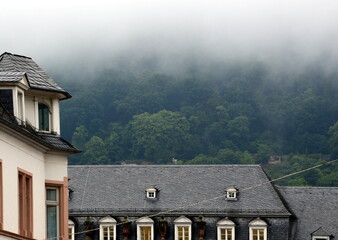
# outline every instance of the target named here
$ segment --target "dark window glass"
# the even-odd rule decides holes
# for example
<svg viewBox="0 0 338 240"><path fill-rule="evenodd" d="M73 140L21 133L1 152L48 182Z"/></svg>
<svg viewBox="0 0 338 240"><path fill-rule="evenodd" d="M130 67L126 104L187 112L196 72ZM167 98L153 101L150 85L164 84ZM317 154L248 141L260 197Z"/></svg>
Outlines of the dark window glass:
<svg viewBox="0 0 338 240"><path fill-rule="evenodd" d="M38 104L39 112L39 130L45 131L49 131L49 107L44 104L40 103Z"/></svg>
<svg viewBox="0 0 338 240"><path fill-rule="evenodd" d="M0 92L0 102L11 115L13 115L13 101L12 90L10 89L1 89Z"/></svg>

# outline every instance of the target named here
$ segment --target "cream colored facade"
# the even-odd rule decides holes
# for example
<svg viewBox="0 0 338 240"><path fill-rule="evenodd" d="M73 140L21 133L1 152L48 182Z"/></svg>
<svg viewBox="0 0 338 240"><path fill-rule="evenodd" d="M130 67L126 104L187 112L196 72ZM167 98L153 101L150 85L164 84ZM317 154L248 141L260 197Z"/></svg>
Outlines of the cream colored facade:
<svg viewBox="0 0 338 240"><path fill-rule="evenodd" d="M53 94L34 90L30 90L27 81L25 77L23 77L19 84L12 86L10 85L0 86L0 89L11 89L13 97L13 109L14 115L17 119L22 120L25 124L28 123L37 129L39 128L38 105L40 102L48 106L50 113L50 130L47 132L53 132L60 135L60 113L58 94L54 93Z"/></svg>
<svg viewBox="0 0 338 240"><path fill-rule="evenodd" d="M67 156L79 151L60 137L60 114L59 101L71 97L68 93L59 88L46 74L40 74L42 70L29 58L22 56L5 53L0 56L0 65L5 62L0 71L0 239L46 239L48 235L47 227L52 233L55 239L68 239L68 195ZM4 71L3 69L11 64L16 65L16 70L21 67L18 72ZM45 124L42 130L41 124ZM24 73L27 69L29 74ZM50 215L52 219L47 220ZM51 190L53 195L49 195Z"/></svg>
<svg viewBox="0 0 338 240"><path fill-rule="evenodd" d="M19 205L18 200L18 173L19 169L26 171L32 174L33 184L33 238L40 239L44 239L46 236L46 226L45 193L45 184L46 180L63 182L65 177L67 177L67 157L50 154L48 154L44 148L28 143L17 138L21 137L1 128L0 133L0 145L3 174L3 230L19 234L19 223L18 218L19 214L18 209Z"/></svg>

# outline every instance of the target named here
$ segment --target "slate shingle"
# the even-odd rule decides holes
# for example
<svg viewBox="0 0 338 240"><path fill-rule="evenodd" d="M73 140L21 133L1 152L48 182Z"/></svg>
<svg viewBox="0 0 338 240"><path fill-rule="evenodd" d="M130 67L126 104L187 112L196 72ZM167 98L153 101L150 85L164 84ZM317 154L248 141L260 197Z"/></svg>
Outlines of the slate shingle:
<svg viewBox="0 0 338 240"><path fill-rule="evenodd" d="M29 82L31 88L49 91L59 92L64 94L66 98L70 98L72 96L67 92L65 91L55 83L53 79L34 62L31 58L23 56L12 54L7 52L0 55L0 72L22 72L26 73L27 78Z"/></svg>
<svg viewBox="0 0 338 240"><path fill-rule="evenodd" d="M311 234L319 229L323 229L334 236L338 238L338 187L278 187L278 189L282 194L291 210L295 214L296 218L297 229L295 239L300 240L307 240L311 238Z"/></svg>
<svg viewBox="0 0 338 240"><path fill-rule="evenodd" d="M128 165L106 165L104 166L69 166L70 187L73 192L69 207L71 213L96 213L109 211L114 213L131 212L137 212L144 213L165 211L175 209L179 213L190 213L221 214L228 213L235 214L287 216L291 215L286 209L270 183L249 190L245 188L268 182L267 177L259 165L187 165L181 166L173 165L169 166L161 165L132 166ZM224 196L225 190L228 186L233 186L240 190L237 201L226 200ZM159 189L157 200L146 199L145 190L148 186ZM203 201L217 196L221 197L204 203L195 205L194 203Z"/></svg>
<svg viewBox="0 0 338 240"><path fill-rule="evenodd" d="M25 75L25 73L23 72L0 72L0 82L19 82Z"/></svg>

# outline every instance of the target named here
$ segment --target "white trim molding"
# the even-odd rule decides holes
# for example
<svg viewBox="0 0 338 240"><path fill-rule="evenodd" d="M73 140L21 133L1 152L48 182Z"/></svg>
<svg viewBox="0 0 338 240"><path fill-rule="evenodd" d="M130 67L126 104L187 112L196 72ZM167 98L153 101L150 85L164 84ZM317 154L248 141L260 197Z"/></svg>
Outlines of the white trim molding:
<svg viewBox="0 0 338 240"><path fill-rule="evenodd" d="M312 240L330 240L330 237L328 236L312 236Z"/></svg>
<svg viewBox="0 0 338 240"><path fill-rule="evenodd" d="M146 197L151 199L155 199L157 197L156 195L157 191L156 188L152 187L151 188L147 188L146 191Z"/></svg>
<svg viewBox="0 0 338 240"><path fill-rule="evenodd" d="M233 187L230 187L225 190L226 192L226 199L237 200L237 193L238 193L237 189Z"/></svg>
<svg viewBox="0 0 338 240"><path fill-rule="evenodd" d="M188 240L191 240L191 229L192 221L186 217L184 216L182 216L174 220L175 230L175 240L183 239L187 239L185 238L188 237Z"/></svg>
<svg viewBox="0 0 338 240"><path fill-rule="evenodd" d="M100 234L100 240L104 240L105 238L109 240L116 240L116 227L117 221L113 218L109 216L107 216L105 217L100 219L99 221L100 231L99 236Z"/></svg>
<svg viewBox="0 0 338 240"><path fill-rule="evenodd" d="M154 238L154 222L151 218L147 217L141 217L136 221L137 227L137 240L153 240ZM150 233L149 235L149 231L150 229ZM144 235L142 238L142 234Z"/></svg>
<svg viewBox="0 0 338 240"><path fill-rule="evenodd" d="M69 219L68 222L68 240L75 240L75 225L73 221Z"/></svg>
<svg viewBox="0 0 338 240"><path fill-rule="evenodd" d="M261 239L262 235L264 240L267 240L267 223L259 218L254 219L256 220L252 220L249 224L249 240L259 240L263 239L262 238Z"/></svg>
<svg viewBox="0 0 338 240"><path fill-rule="evenodd" d="M228 240L230 235L231 239L230 237L231 240L235 240L235 223L229 219L227 218L226 218L217 222L217 240Z"/></svg>

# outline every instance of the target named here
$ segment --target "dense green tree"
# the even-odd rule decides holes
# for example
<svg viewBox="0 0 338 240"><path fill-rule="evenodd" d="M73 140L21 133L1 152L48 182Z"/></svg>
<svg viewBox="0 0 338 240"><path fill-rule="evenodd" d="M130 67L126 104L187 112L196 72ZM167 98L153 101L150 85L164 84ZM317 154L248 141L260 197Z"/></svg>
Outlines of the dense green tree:
<svg viewBox="0 0 338 240"><path fill-rule="evenodd" d="M138 115L136 115L130 123L132 134L132 138L133 150L137 157L143 158L153 162L167 162L174 157L178 157L179 153L183 151L188 139L187 137L189 128L189 123L186 118L177 113L165 110L159 112L154 114L145 113Z"/></svg>
<svg viewBox="0 0 338 240"><path fill-rule="evenodd" d="M193 159L186 162L185 164L191 165L196 164L222 164L222 162L217 159L217 158L209 156L207 156L203 154L200 154L198 155L194 158Z"/></svg>
<svg viewBox="0 0 338 240"><path fill-rule="evenodd" d="M272 147L266 144L258 144L258 147L256 155L255 153L256 162L259 163L267 163L270 157L271 156L275 154L274 149L273 151Z"/></svg>
<svg viewBox="0 0 338 240"><path fill-rule="evenodd" d="M89 135L87 130L85 126L81 125L82 126L77 127L74 132L72 138L72 144L79 149L83 149L84 151L86 143L89 139Z"/></svg>
<svg viewBox="0 0 338 240"><path fill-rule="evenodd" d="M229 136L232 141L239 149L244 150L246 149L248 144L249 128L249 119L245 116L240 116L236 117L232 120L228 121L227 130Z"/></svg>
<svg viewBox="0 0 338 240"><path fill-rule="evenodd" d="M333 158L338 158L338 120L335 124L330 127L328 132L330 136L329 141L329 147L332 159Z"/></svg>
<svg viewBox="0 0 338 240"><path fill-rule="evenodd" d="M106 147L104 142L100 137L94 136L86 143L86 150L83 155L83 159L81 160L81 164L83 160L84 161L88 164L110 164L111 160L107 157L107 152Z"/></svg>

